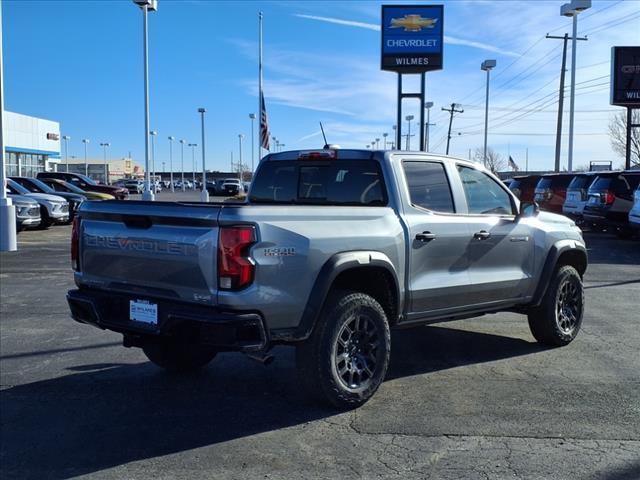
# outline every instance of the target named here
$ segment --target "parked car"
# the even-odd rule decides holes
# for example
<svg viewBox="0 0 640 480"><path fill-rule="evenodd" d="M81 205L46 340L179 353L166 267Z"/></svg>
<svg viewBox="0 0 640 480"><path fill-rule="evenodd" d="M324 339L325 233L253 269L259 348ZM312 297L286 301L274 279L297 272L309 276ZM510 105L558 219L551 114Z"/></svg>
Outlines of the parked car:
<svg viewBox="0 0 640 480"><path fill-rule="evenodd" d="M581 230L565 216L540 211L534 203L521 203L489 170L474 162L427 153L328 149L316 151L293 151L269 154L259 164L248 201L229 208L222 202L203 205L174 202L85 202L74 224L71 247L75 287L67 297L74 320L124 334L124 347L141 347L151 361L170 371L187 371L203 367L221 351L241 351L268 363L273 345L295 345L301 387L314 398L344 409L361 405L373 395L385 377L390 357L390 329L506 311L527 314L532 335L541 343L555 347L570 344L580 329L584 308L582 278L588 263Z"/></svg>
<svg viewBox="0 0 640 480"><path fill-rule="evenodd" d="M581 173L576 173L568 186L565 201L562 208L562 213L572 219L578 224L583 224L583 211L588 199L588 188L595 179L597 175L595 172L583 172Z"/></svg>
<svg viewBox="0 0 640 480"><path fill-rule="evenodd" d="M144 181L137 179L129 179L124 182L123 187L127 189L129 194L141 194L144 190Z"/></svg>
<svg viewBox="0 0 640 480"><path fill-rule="evenodd" d="M11 179L7 179L7 187L12 194L25 196L33 199L38 202L41 212L41 219L40 228L47 228L56 223L60 224L68 222L69 218L69 206L67 201L63 198L56 195L41 193L33 193Z"/></svg>
<svg viewBox="0 0 640 480"><path fill-rule="evenodd" d="M534 192L534 199L539 205L540 209L556 213L562 214L568 186L572 180L575 174L555 173L553 174L546 174L541 177L536 185Z"/></svg>
<svg viewBox="0 0 640 480"><path fill-rule="evenodd" d="M510 183L509 188L521 202L534 202L535 189L540 177L539 175L528 175L526 176L522 176L514 177Z"/></svg>
<svg viewBox="0 0 640 480"><path fill-rule="evenodd" d="M229 196L234 196L244 191L242 184L239 179L225 179L222 184L221 189L221 194Z"/></svg>
<svg viewBox="0 0 640 480"><path fill-rule="evenodd" d="M58 195L58 192L67 192L79 194L85 196L89 200L112 200L116 198L111 195L104 193L85 191L74 185L59 179L43 178L38 179L53 189Z"/></svg>
<svg viewBox="0 0 640 480"><path fill-rule="evenodd" d="M626 238L632 235L633 231L629 223L629 215L634 202L634 193L640 183L640 171L626 171L624 172L616 172L600 173L589 187L588 194L588 200L583 212L584 220L599 229L605 229L615 232L620 238Z"/></svg>
<svg viewBox="0 0 640 480"><path fill-rule="evenodd" d="M629 223L630 227L636 231L636 233L640 234L640 184L636 189L634 196L634 202L632 208L629 213Z"/></svg>
<svg viewBox="0 0 640 480"><path fill-rule="evenodd" d="M69 203L69 222L72 221L78 208L83 201L87 200L86 196L81 194L65 192L57 192L52 188L40 180L35 178L25 177L9 177L33 193L43 193L55 195L63 198Z"/></svg>
<svg viewBox="0 0 640 480"><path fill-rule="evenodd" d="M36 228L41 224L41 218L40 207L37 201L22 195L11 194L9 189L7 189L7 195L15 206L16 216L16 227L18 232L24 229Z"/></svg>
<svg viewBox="0 0 640 480"><path fill-rule="evenodd" d="M124 200L128 198L128 189L121 187L117 187L101 184L99 184L87 176L81 174L65 172L39 172L36 178L41 179L50 178L63 180L76 186L85 191L104 193L110 194L119 200Z"/></svg>

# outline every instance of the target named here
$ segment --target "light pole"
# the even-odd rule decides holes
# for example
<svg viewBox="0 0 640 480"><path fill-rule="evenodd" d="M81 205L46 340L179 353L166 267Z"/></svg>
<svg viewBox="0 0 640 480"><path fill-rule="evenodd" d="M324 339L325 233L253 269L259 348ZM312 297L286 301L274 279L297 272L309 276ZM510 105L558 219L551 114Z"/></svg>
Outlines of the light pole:
<svg viewBox="0 0 640 480"><path fill-rule="evenodd" d="M196 176L195 172L196 168L195 157L195 149L198 145L194 143L189 143L188 146L191 147L192 151L192 159L193 179L193 189L195 192L196 186Z"/></svg>
<svg viewBox="0 0 640 480"><path fill-rule="evenodd" d="M377 138L375 139L376 143L376 149L379 149L379 144L380 138Z"/></svg>
<svg viewBox="0 0 640 480"><path fill-rule="evenodd" d="M63 138L65 145L65 157L66 171L68 174L69 169L68 156L68 142L71 138L70 136L64 135Z"/></svg>
<svg viewBox="0 0 640 480"><path fill-rule="evenodd" d="M413 115L407 115L405 118L408 124L407 138L406 145L406 150L409 151L410 149L410 137L411 135L410 130L411 120L415 119Z"/></svg>
<svg viewBox="0 0 640 480"><path fill-rule="evenodd" d="M254 162L255 158L254 151L254 121L256 118L256 114L252 113L248 115L251 120L251 157L252 161L251 166L252 177L253 177L254 167Z"/></svg>
<svg viewBox="0 0 640 480"><path fill-rule="evenodd" d="M173 174L172 153L172 145L175 138L174 136L170 136L168 137L170 149L170 183L171 191L175 193L174 181Z"/></svg>
<svg viewBox="0 0 640 480"><path fill-rule="evenodd" d="M105 185L109 185L107 159L107 155L106 150L109 146L110 148L110 143L100 143L100 146L103 147L103 151L104 171Z"/></svg>
<svg viewBox="0 0 640 480"><path fill-rule="evenodd" d="M572 60L571 79L570 102L569 134L568 147L568 172L572 173L573 159L574 125L574 112L575 90L576 55L577 23L577 17L579 13L591 7L591 0L572 0L571 2L561 6L560 12L562 16L573 17L572 44Z"/></svg>
<svg viewBox="0 0 640 480"><path fill-rule="evenodd" d="M371 148L374 149L375 147L375 141L372 141L371 144Z"/></svg>
<svg viewBox="0 0 640 480"><path fill-rule="evenodd" d="M152 191L155 195L156 191L156 183L155 176L156 178L155 161L155 138L157 135L157 131L150 131L149 133L151 136L151 173Z"/></svg>
<svg viewBox="0 0 640 480"><path fill-rule="evenodd" d="M84 145L84 151L85 171L85 176L88 176L88 171L87 148L87 144L91 142L90 141L89 139L82 139L82 141Z"/></svg>
<svg viewBox="0 0 640 480"><path fill-rule="evenodd" d="M484 140L483 155L483 161L485 168L487 164L487 147L488 125L489 94L490 72L496 65L496 60L484 60L481 65L481 70L486 71L486 87L485 110Z"/></svg>
<svg viewBox="0 0 640 480"><path fill-rule="evenodd" d="M184 146L185 140L180 138L179 142L181 145L181 187L183 192L185 191L184 166Z"/></svg>
<svg viewBox="0 0 640 480"><path fill-rule="evenodd" d="M387 139L388 133L384 132L386 133L383 133L384 143L384 150L388 149L387 148Z"/></svg>
<svg viewBox="0 0 640 480"><path fill-rule="evenodd" d="M198 111L201 115L201 134L202 156L202 179L201 202L209 202L209 196L207 188L206 180L205 159L205 130L204 115L207 111L203 108L199 108Z"/></svg>
<svg viewBox="0 0 640 480"><path fill-rule="evenodd" d="M150 121L149 108L149 92L148 69L148 21L147 19L149 11L157 11L157 0L134 0L132 1L142 9L143 17L143 50L144 84L144 117L145 161L145 174L144 191L142 196L142 200L149 201L153 201L155 197L154 193L150 190L149 134L149 125Z"/></svg>
<svg viewBox="0 0 640 480"><path fill-rule="evenodd" d="M434 103L430 101L425 103L425 107L427 111L427 121L425 127L426 150L426 152L429 152L429 133L431 124L430 123L430 109L433 107Z"/></svg>
<svg viewBox="0 0 640 480"><path fill-rule="evenodd" d="M0 1L0 251L17 251L16 220L16 211L11 198L7 196L5 188L6 182L4 132L4 95L2 35L2 4Z"/></svg>
<svg viewBox="0 0 640 480"><path fill-rule="evenodd" d="M238 169L239 179L242 184L243 179L242 176L243 165L242 154L242 143L244 136L243 134L238 134L239 146L239 158Z"/></svg>

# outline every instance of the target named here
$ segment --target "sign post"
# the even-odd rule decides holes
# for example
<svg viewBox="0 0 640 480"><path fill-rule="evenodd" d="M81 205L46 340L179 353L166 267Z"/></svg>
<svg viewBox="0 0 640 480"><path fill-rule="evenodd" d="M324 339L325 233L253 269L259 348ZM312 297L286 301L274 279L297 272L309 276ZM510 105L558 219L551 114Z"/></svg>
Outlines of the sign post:
<svg viewBox="0 0 640 480"><path fill-rule="evenodd" d="M636 46L632 47L627 46L623 47L612 47L611 74L611 92L610 101L611 105L627 107L626 136L625 169L631 168L631 134L633 128L640 128L640 124L633 124L633 110L640 108L640 47Z"/></svg>
<svg viewBox="0 0 640 480"><path fill-rule="evenodd" d="M398 73L397 123L395 145L400 150L402 135L402 99L407 98L416 98L420 100L420 150L425 150L424 121L426 78L426 71L442 70L443 32L443 5L383 5L381 19L381 69ZM421 91L417 93L404 93L402 87L402 74L421 74Z"/></svg>

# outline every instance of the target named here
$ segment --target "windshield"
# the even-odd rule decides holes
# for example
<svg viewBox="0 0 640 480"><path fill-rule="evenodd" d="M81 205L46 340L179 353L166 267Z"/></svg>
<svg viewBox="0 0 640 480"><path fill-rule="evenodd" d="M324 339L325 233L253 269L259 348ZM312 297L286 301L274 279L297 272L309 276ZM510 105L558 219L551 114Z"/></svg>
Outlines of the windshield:
<svg viewBox="0 0 640 480"><path fill-rule="evenodd" d="M7 186L11 192L11 193L22 194L27 194L31 193L30 191L21 185L14 181L10 179L7 179Z"/></svg>
<svg viewBox="0 0 640 480"><path fill-rule="evenodd" d="M90 185L98 185L95 181L88 177L84 175L80 174L76 174L81 180Z"/></svg>
<svg viewBox="0 0 640 480"><path fill-rule="evenodd" d="M40 180L33 178L29 178L28 181L33 191L40 193L50 193L48 194L55 193L55 192L52 188Z"/></svg>

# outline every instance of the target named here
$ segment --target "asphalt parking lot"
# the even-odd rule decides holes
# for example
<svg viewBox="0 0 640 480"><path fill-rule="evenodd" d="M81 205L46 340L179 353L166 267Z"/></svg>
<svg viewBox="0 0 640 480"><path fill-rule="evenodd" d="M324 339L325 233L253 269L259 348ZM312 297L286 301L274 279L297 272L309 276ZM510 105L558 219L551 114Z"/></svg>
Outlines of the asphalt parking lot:
<svg viewBox="0 0 640 480"><path fill-rule="evenodd" d="M64 293L73 285L68 252L69 227L53 227L47 231L29 231L19 234L19 252L1 255L0 352L1 477L31 479L85 477L100 478L290 478L569 479L640 479L640 241L621 241L610 235L586 234L591 262L585 278L587 307L582 331L572 344L562 349L545 349L534 343L524 316L505 313L393 333L391 372L375 397L361 409L343 414L309 405L297 390L293 349L276 349L276 361L267 368L238 354L221 354L202 373L184 377L168 375L148 362L140 350L122 348L120 335L74 323L69 316Z"/></svg>

